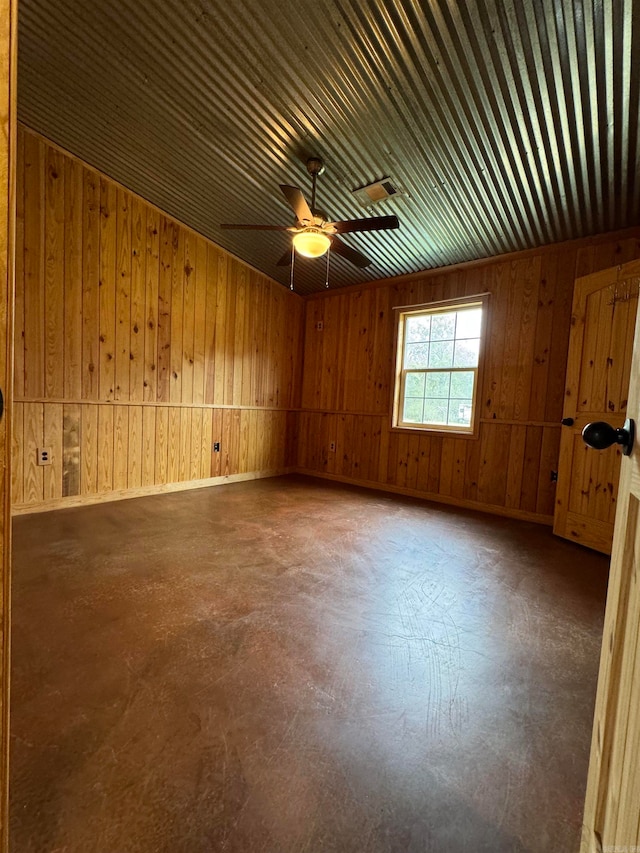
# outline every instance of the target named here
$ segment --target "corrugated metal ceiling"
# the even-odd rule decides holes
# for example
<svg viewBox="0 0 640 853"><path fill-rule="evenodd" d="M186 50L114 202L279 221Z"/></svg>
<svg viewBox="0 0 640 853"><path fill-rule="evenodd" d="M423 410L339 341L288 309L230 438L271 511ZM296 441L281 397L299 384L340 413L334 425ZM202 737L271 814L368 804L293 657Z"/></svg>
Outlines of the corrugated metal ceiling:
<svg viewBox="0 0 640 853"><path fill-rule="evenodd" d="M363 271L333 256L331 287L411 272L639 224L640 3L635 0L403 0L324 0L317 2L278 0L20 0L18 116L30 126L284 284L289 284L288 269L274 266L288 244L287 233L222 231L220 222L291 223L293 217L277 185L294 183L311 196L306 157L322 156L328 169L318 182L318 205L336 219L397 213L402 227L392 232L346 235L345 240L375 262ZM403 193L365 211L351 191L388 175ZM296 263L296 289L303 294L324 287L324 262L319 260Z"/></svg>

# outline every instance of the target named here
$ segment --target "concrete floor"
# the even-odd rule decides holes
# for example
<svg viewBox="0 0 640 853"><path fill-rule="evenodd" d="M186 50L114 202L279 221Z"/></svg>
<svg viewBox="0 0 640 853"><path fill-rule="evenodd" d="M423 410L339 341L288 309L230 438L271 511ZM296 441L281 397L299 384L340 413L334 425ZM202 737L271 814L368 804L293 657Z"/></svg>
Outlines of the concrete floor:
<svg viewBox="0 0 640 853"><path fill-rule="evenodd" d="M17 518L14 550L11 853L203 853L217 850L232 853L519 853L571 853L576 849L583 801L608 564L607 558L554 538L547 528L298 477L287 477Z"/></svg>

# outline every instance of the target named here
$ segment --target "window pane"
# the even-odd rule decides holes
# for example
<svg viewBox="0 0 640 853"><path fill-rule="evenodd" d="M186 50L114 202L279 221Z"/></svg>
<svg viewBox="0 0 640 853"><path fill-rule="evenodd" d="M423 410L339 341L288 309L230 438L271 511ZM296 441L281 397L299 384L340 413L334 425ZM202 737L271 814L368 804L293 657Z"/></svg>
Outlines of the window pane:
<svg viewBox="0 0 640 853"><path fill-rule="evenodd" d="M434 314L432 318L431 339L433 341L453 340L455 335L455 321L456 315L454 311L453 313L446 313Z"/></svg>
<svg viewBox="0 0 640 853"><path fill-rule="evenodd" d="M460 400L456 400L452 399L449 403L449 414L447 423L453 425L470 426L471 421L472 403L472 399Z"/></svg>
<svg viewBox="0 0 640 853"><path fill-rule="evenodd" d="M424 395L430 398L448 398L450 394L449 387L451 374L447 372L434 372L427 375L426 388Z"/></svg>
<svg viewBox="0 0 640 853"><path fill-rule="evenodd" d="M480 336L482 312L482 308L471 309L458 312L456 331L456 338L472 338Z"/></svg>
<svg viewBox="0 0 640 853"><path fill-rule="evenodd" d="M456 367L474 367L478 365L479 351L479 339L471 340L456 340L455 347L455 355L453 365Z"/></svg>
<svg viewBox="0 0 640 853"><path fill-rule="evenodd" d="M424 368L428 366L429 343L407 343L405 347L405 354L404 367L408 369L415 368Z"/></svg>
<svg viewBox="0 0 640 853"><path fill-rule="evenodd" d="M425 381L425 373L407 373L405 384L405 396L410 397L424 397ZM469 396L467 394L459 396Z"/></svg>
<svg viewBox="0 0 640 853"><path fill-rule="evenodd" d="M423 398L413 398L405 397L404 405L403 422L421 423L423 415Z"/></svg>
<svg viewBox="0 0 640 853"><path fill-rule="evenodd" d="M451 374L451 384L450 397L459 399L471 398L473 394L474 372L455 372Z"/></svg>
<svg viewBox="0 0 640 853"><path fill-rule="evenodd" d="M453 366L453 341L445 341L436 343L432 342L430 346L429 361L429 367L434 368L444 368ZM435 326L435 317L434 324Z"/></svg>
<svg viewBox="0 0 640 853"><path fill-rule="evenodd" d="M406 338L407 342L415 342L428 341L430 336L431 317L425 316L407 317L406 326Z"/></svg>
<svg viewBox="0 0 640 853"><path fill-rule="evenodd" d="M441 424L447 424L448 401L439 399L425 399L424 404L424 423Z"/></svg>

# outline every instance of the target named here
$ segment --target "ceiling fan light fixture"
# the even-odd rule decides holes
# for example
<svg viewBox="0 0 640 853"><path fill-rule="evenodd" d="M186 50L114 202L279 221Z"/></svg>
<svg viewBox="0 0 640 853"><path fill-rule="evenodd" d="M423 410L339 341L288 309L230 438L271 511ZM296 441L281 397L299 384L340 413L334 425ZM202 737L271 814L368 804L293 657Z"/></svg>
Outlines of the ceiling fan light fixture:
<svg viewBox="0 0 640 853"><path fill-rule="evenodd" d="M296 251L303 256L311 258L316 258L325 254L329 249L331 242L330 238L320 230L316 228L308 228L296 234L293 238L293 244Z"/></svg>

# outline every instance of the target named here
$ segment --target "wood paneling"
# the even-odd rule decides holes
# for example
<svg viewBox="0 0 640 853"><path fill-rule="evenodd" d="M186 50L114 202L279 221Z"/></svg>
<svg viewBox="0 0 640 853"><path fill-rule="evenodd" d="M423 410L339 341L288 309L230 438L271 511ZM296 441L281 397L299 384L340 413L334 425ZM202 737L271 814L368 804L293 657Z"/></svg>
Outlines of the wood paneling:
<svg viewBox="0 0 640 853"><path fill-rule="evenodd" d="M306 302L22 127L18 139L16 346L17 433L14 440L13 498L19 509L49 500L71 498L291 468L545 521L552 517L555 489L550 472L556 469L574 277L640 256L638 236L603 237L437 272L315 295ZM473 295L490 292L486 355L480 399L480 430L478 440L390 430L395 323L393 307ZM39 442L54 447L55 461L46 473L34 463ZM220 453L210 451L213 441L221 441Z"/></svg>
<svg viewBox="0 0 640 853"><path fill-rule="evenodd" d="M626 235L624 239L601 237L592 244L567 244L456 269L315 295L306 301L304 371L298 445L298 465L300 470L472 506L551 523L556 489L550 474L557 469L572 296L575 276L602 269L613 255L619 264L640 256L639 238ZM391 429L389 412L392 393L395 321L393 308L467 296L489 292L486 352L480 398L480 432L478 440ZM328 449L336 441L336 452Z"/></svg>
<svg viewBox="0 0 640 853"><path fill-rule="evenodd" d="M14 426L16 447L14 451L13 503L17 511L61 498L134 490L217 477L282 471L292 466L288 457L287 436L288 411L267 409L214 409L210 407L164 406L135 404L16 402ZM43 445L45 433L52 456L52 465L40 467L36 463L36 450ZM213 453L213 441L221 441L221 452Z"/></svg>
<svg viewBox="0 0 640 853"><path fill-rule="evenodd" d="M17 511L52 501L171 485L225 475L231 476L281 470L294 464L287 448L287 411L299 405L303 304L301 298L248 267L22 126L18 146L18 239L15 358L17 402L14 444L13 501ZM42 467L36 465L36 448L52 447L52 465ZM213 460L212 441L220 441L223 447Z"/></svg>

